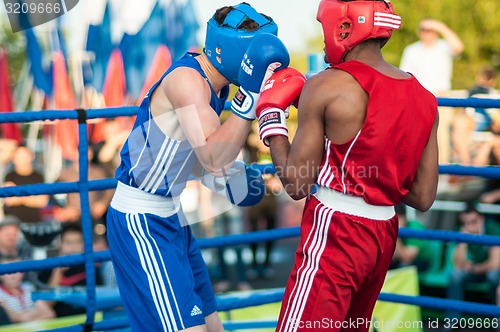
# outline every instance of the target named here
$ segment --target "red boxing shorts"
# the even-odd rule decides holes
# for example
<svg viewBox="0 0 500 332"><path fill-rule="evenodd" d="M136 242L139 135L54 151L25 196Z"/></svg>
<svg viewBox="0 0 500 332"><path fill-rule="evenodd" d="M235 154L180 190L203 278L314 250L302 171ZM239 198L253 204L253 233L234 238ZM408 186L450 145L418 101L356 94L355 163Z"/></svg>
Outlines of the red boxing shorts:
<svg viewBox="0 0 500 332"><path fill-rule="evenodd" d="M296 252L295 264L287 284L276 332L307 331L369 331L372 312L386 275L395 247L398 234L398 219L392 206L375 206L365 203L361 197L348 196L324 187L319 187L317 193L308 199L304 210L301 228L301 241Z"/></svg>

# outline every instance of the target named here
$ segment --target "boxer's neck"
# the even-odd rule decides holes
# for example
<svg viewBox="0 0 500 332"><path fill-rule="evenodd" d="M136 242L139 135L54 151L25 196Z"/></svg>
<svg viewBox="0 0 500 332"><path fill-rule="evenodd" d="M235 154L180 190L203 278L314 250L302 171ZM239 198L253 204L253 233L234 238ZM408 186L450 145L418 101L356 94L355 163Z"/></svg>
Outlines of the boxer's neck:
<svg viewBox="0 0 500 332"><path fill-rule="evenodd" d="M208 59L205 54L201 54L201 55L196 57L196 59L200 64L201 68L207 77L215 93L219 94L223 87L229 84L229 82L223 75L218 72Z"/></svg>

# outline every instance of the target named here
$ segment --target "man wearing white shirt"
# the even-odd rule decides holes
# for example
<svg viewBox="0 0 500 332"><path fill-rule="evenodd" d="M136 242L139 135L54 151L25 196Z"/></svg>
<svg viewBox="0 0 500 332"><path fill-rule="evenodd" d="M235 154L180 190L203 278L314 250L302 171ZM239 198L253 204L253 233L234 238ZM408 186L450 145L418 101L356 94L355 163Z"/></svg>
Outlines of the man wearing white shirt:
<svg viewBox="0 0 500 332"><path fill-rule="evenodd" d="M447 92L451 90L453 58L458 56L463 52L464 46L461 40L456 33L451 30L446 24L434 19L428 18L420 21L418 31L419 41L409 45L404 49L400 65L400 69L410 73L415 76L420 83L428 90L436 96L446 96ZM439 108L440 122L438 133L439 157L439 163L446 163L450 162L451 152L451 141L450 130L453 116L453 112L448 108ZM439 181L445 183L448 181Z"/></svg>
<svg viewBox="0 0 500 332"><path fill-rule="evenodd" d="M425 19L420 22L419 26L418 35L420 40L408 46L404 49L401 61L400 68L405 71L412 73L426 89L436 95L451 90L451 85L453 58L459 55L463 52L464 46L458 35L442 22L432 19Z"/></svg>

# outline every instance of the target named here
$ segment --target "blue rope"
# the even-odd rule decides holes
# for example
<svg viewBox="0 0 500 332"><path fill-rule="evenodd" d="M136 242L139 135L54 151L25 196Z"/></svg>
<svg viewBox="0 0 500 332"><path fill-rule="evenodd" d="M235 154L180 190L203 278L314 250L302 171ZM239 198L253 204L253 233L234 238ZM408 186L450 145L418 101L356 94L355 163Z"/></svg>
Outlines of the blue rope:
<svg viewBox="0 0 500 332"><path fill-rule="evenodd" d="M52 195L62 193L74 193L79 192L79 182L61 182L59 183L41 184L21 185L10 187L6 187L0 188L0 198L6 197L17 196L46 195ZM88 181L88 187L90 191L112 189L116 188L117 180L112 178L108 178L106 179L92 180Z"/></svg>
<svg viewBox="0 0 500 332"><path fill-rule="evenodd" d="M222 312L226 311L255 306L279 302L281 302L283 298L284 294L284 288L277 289L260 290L249 293L231 294L225 295L221 295L216 297L217 305L217 310Z"/></svg>
<svg viewBox="0 0 500 332"><path fill-rule="evenodd" d="M464 242L472 244L476 244L488 246L500 246L500 236L483 235L479 235L456 232L451 231L435 230L420 230L405 228L399 228L399 236L402 238L417 238L431 240L437 240L449 242Z"/></svg>
<svg viewBox="0 0 500 332"><path fill-rule="evenodd" d="M10 263L0 264L0 275L19 272L40 271L53 269L59 267L70 267L80 265L85 263L85 259L83 254L76 254L72 255L68 255L64 256L47 258L42 260L29 260ZM102 262L111 260L111 256L109 250L94 252L94 262Z"/></svg>
<svg viewBox="0 0 500 332"><path fill-rule="evenodd" d="M448 310L483 316L487 316L500 317L500 307L493 305L474 303L464 301L443 299L424 296L414 296L384 293L380 293L378 299L382 301L412 305L441 310ZM284 294L284 288L262 290L251 293L230 294L217 296L217 310L221 312L231 310L265 304L281 302ZM128 326L128 320L124 318L103 321L94 324L94 329L101 330ZM81 331L81 324L68 327L52 330L53 332L74 331ZM249 328L253 327L256 328L263 322L245 322ZM243 322L234 322L235 325Z"/></svg>
<svg viewBox="0 0 500 332"><path fill-rule="evenodd" d="M32 111L8 113L0 113L0 123L11 123L15 122L19 123L28 122L50 120L52 121L57 120L71 119L75 120L78 119L78 110L42 110L40 111ZM128 106L124 107L107 108L97 109L87 109L87 119L110 118L121 116L132 116L137 114L138 110L138 106Z"/></svg>
<svg viewBox="0 0 500 332"><path fill-rule="evenodd" d="M231 246L277 240L300 236L300 227L290 227L242 234L222 236L211 238L202 238L197 240L201 249L226 247ZM432 240L437 240L455 242L463 242L482 245L494 246L500 246L500 236L495 236L475 235L449 231L427 230L417 230L405 228L399 228L399 236L403 238L418 238ZM10 273L46 270L63 266L67 267L79 265L85 262L82 254L64 256L49 258L42 260L31 260L2 264L0 266L0 275ZM108 250L94 253L94 262L101 262L111 260L111 256Z"/></svg>
<svg viewBox="0 0 500 332"><path fill-rule="evenodd" d="M480 167L456 165L439 165L439 173L442 174L458 175L465 176L479 176L485 178L500 178L500 166L488 166Z"/></svg>
<svg viewBox="0 0 500 332"><path fill-rule="evenodd" d="M50 195L61 193L79 192L79 184L76 182L63 182L61 183L39 184L23 185L8 187L4 187L0 188L0 198L15 196L22 196L39 195L43 194ZM466 175L482 176L488 178L500 178L500 166L477 167L471 166L447 165L440 165L439 170L441 174ZM117 180L113 178L93 180L88 181L89 185L89 191L98 190L115 189ZM275 169L273 164L252 164L248 166L257 170L263 174L275 174Z"/></svg>
<svg viewBox="0 0 500 332"><path fill-rule="evenodd" d="M437 98L438 104L439 106L452 107L463 107L484 108L500 108L500 99L472 98Z"/></svg>
<svg viewBox="0 0 500 332"><path fill-rule="evenodd" d="M291 227L289 228L283 228L264 231L260 231L244 234L237 234L207 238L196 239L201 249L226 247L246 244L263 242L295 237L300 236L300 227Z"/></svg>
<svg viewBox="0 0 500 332"><path fill-rule="evenodd" d="M472 314L500 317L500 307L493 305L476 303L456 300L444 299L437 298L426 296L413 296L385 293L380 293L378 299L382 301L406 304L447 311L454 311Z"/></svg>
<svg viewBox="0 0 500 332"><path fill-rule="evenodd" d="M0 113L0 123L24 122L28 122L48 120L77 119L79 114L74 110L43 110L41 111L32 111L8 113ZM437 98L439 106L456 107L494 108L500 108L500 99L463 98ZM110 118L120 116L132 116L137 114L138 110L138 106L126 106L124 107L120 107L96 109L87 109L87 115L88 119L105 118ZM225 110L230 110L231 102L225 102Z"/></svg>

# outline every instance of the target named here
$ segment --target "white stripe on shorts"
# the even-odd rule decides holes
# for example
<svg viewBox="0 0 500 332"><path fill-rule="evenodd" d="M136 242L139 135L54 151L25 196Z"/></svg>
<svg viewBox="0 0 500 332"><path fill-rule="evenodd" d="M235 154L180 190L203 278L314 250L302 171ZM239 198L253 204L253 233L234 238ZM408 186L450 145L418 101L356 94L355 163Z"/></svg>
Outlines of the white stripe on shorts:
<svg viewBox="0 0 500 332"><path fill-rule="evenodd" d="M180 311L176 297L176 294L175 294L167 271L166 268L161 252L155 240L150 233L146 217L143 213L142 217L143 216L145 223L145 229L147 234L155 248L160 260L160 262L166 278L170 292L174 301L175 309L179 318L181 329L185 329L184 323Z"/></svg>
<svg viewBox="0 0 500 332"><path fill-rule="evenodd" d="M315 209L313 226L304 244L303 250L304 252L304 258L300 267L297 271L296 282L290 295L291 301L289 301L283 318L283 322L280 331L287 332L293 332L298 329L300 320L306 305L309 294L314 281L315 275L319 268L319 263L328 239L328 231L332 216L334 211L318 203ZM311 239L311 234L314 237Z"/></svg>
<svg viewBox="0 0 500 332"><path fill-rule="evenodd" d="M161 320L164 330L170 332L177 331L176 321L171 309L167 294L165 294L164 289L161 289L162 285L161 274L158 276L155 272L156 259L154 255L150 255L151 251L151 245L147 243L145 237L141 235L138 229L139 215L135 214L126 214L128 230L134 240L141 263L141 265L147 277L151 293L155 306L157 312Z"/></svg>

